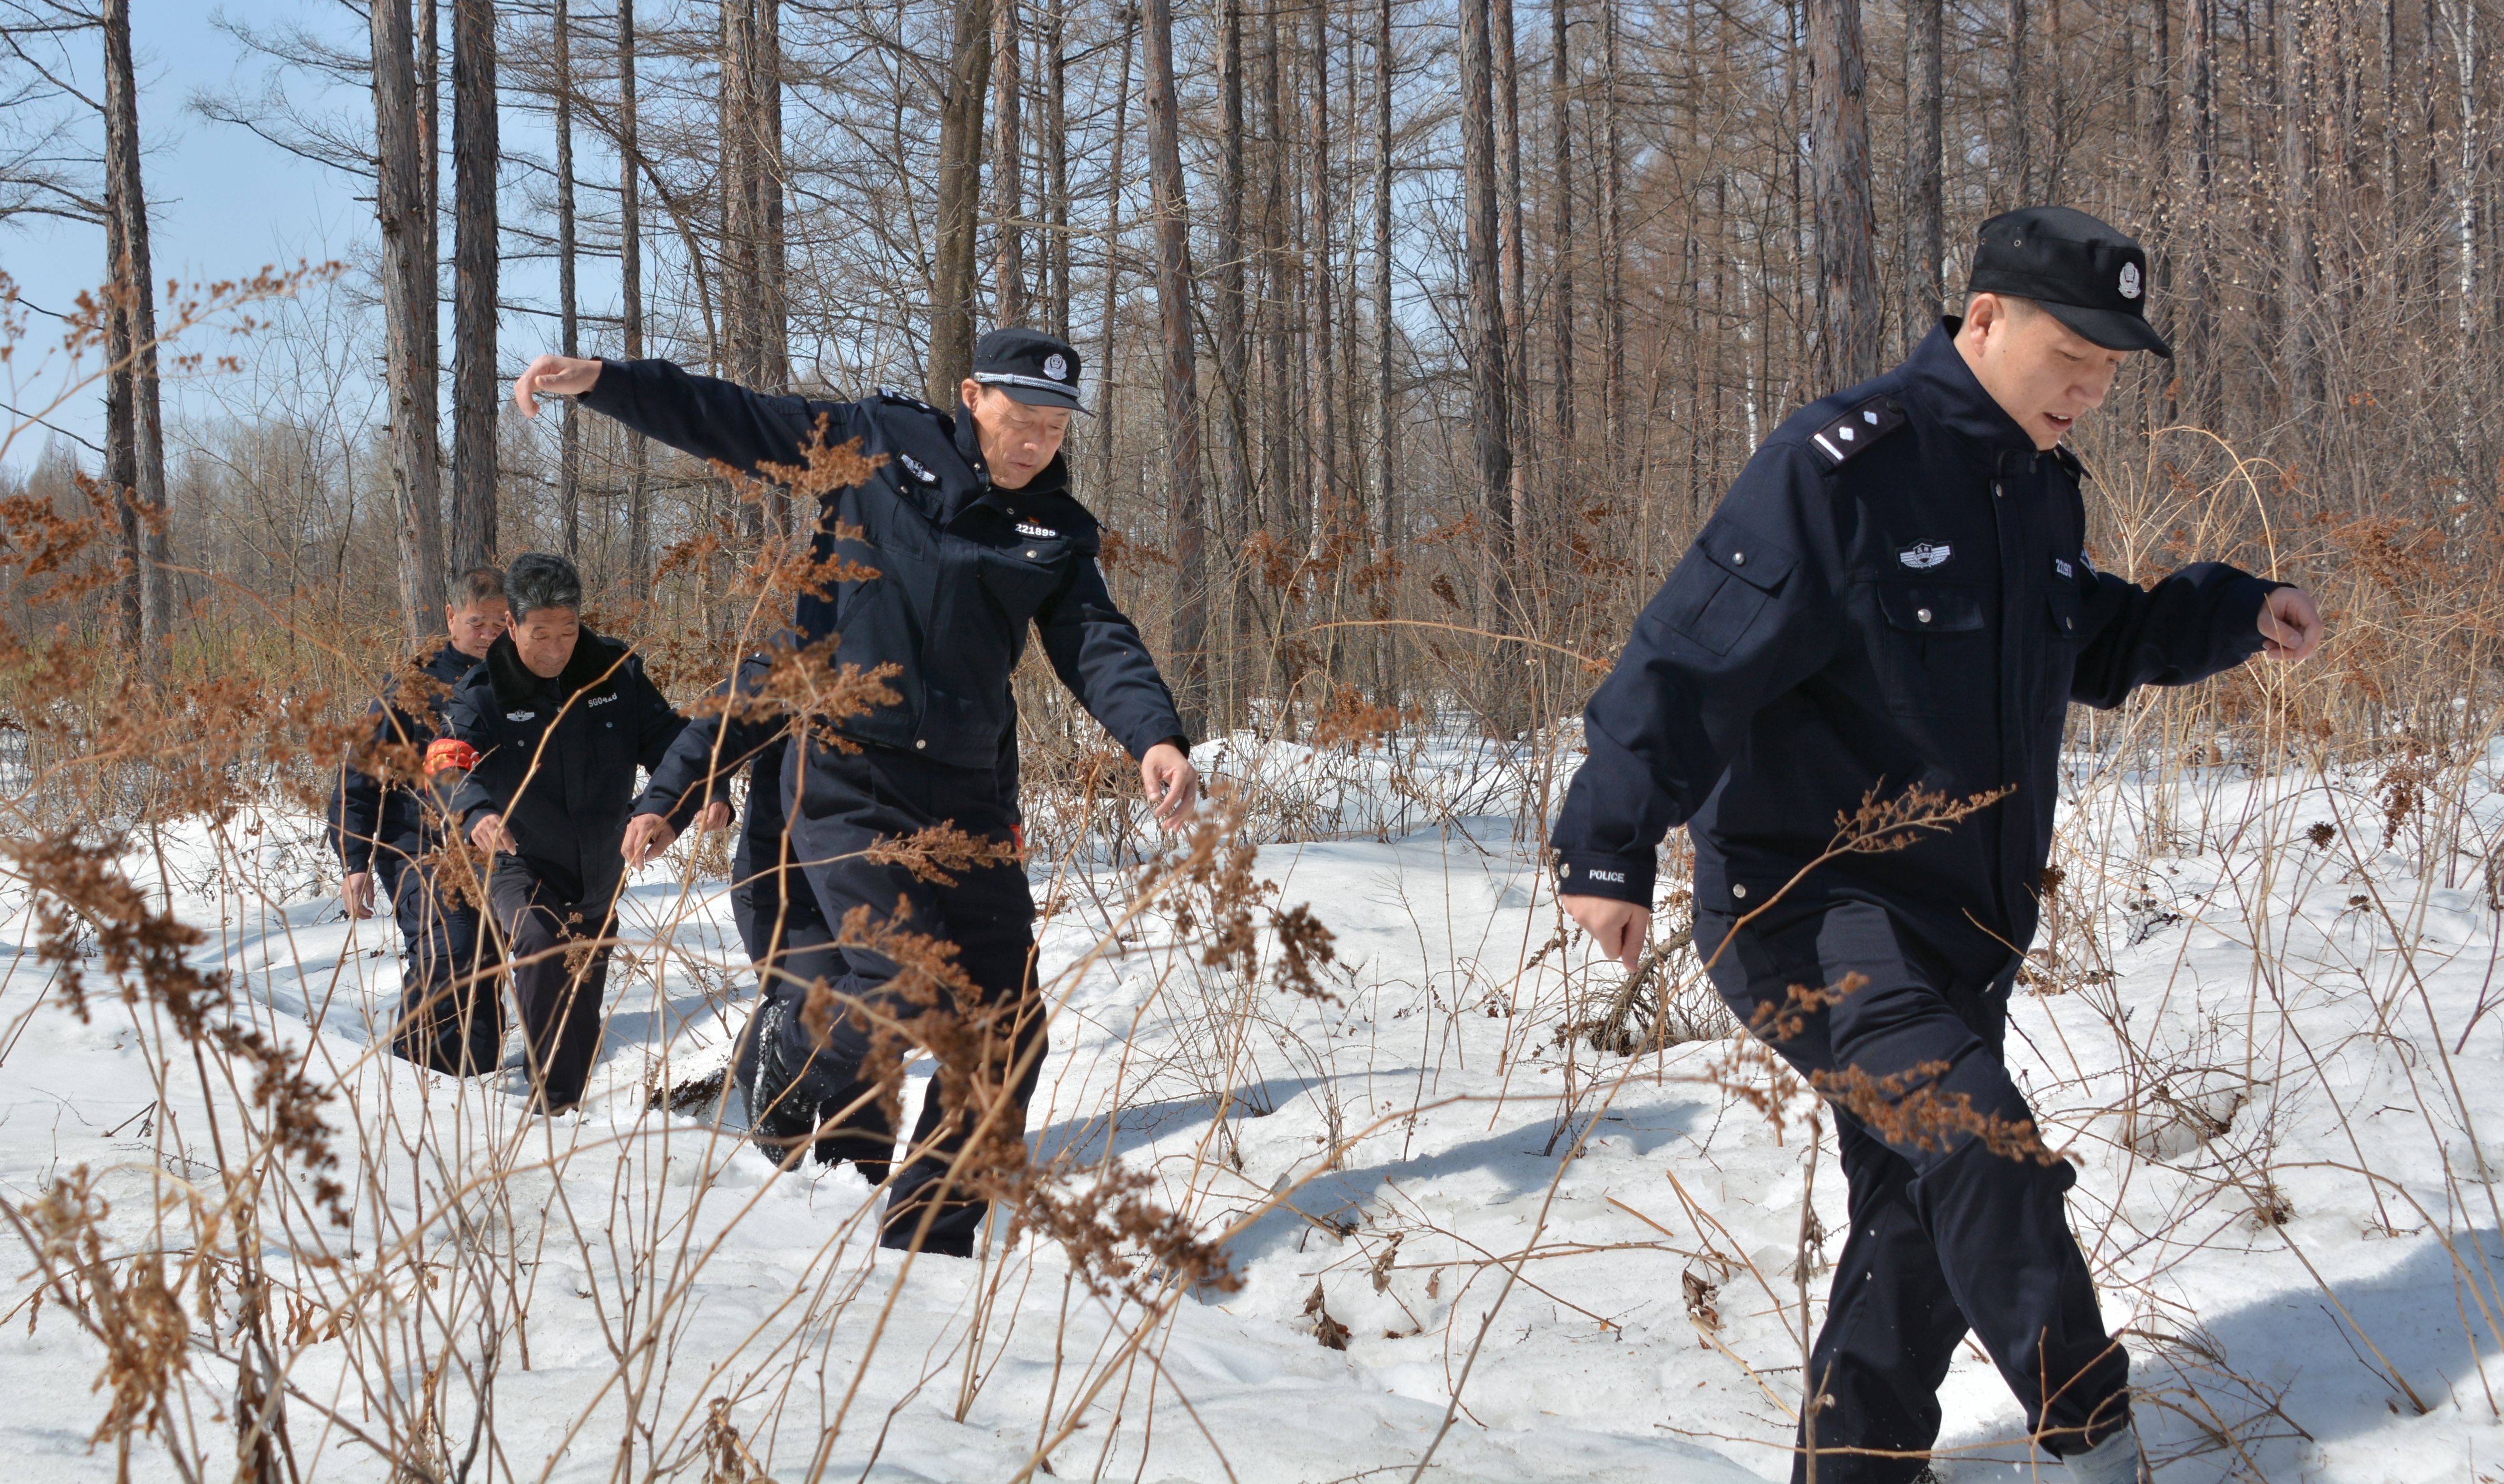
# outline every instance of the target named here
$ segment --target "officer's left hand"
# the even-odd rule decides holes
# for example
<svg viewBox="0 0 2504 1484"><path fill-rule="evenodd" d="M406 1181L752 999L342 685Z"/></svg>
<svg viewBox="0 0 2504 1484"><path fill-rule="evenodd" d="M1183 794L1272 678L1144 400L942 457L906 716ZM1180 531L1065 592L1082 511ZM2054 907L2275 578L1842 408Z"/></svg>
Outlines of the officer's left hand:
<svg viewBox="0 0 2504 1484"><path fill-rule="evenodd" d="M2266 640L2265 652L2274 659L2291 663L2303 661L2317 649L2324 634L2325 626L2313 601L2300 588L2284 587L2271 590L2256 619L2258 629Z"/></svg>
<svg viewBox="0 0 2504 1484"><path fill-rule="evenodd" d="M1168 741L1151 747L1140 759L1140 773L1143 788L1162 829L1171 830L1179 826L1198 799L1200 777L1184 752Z"/></svg>

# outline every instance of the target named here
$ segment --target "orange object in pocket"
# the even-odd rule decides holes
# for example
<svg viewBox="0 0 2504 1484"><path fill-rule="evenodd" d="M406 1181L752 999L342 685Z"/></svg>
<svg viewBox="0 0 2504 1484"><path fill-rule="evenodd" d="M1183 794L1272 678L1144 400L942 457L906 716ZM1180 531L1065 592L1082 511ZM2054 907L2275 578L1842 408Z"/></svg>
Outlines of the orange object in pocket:
<svg viewBox="0 0 2504 1484"><path fill-rule="evenodd" d="M430 743L426 750L424 761L424 772L430 778L448 771L468 771L475 767L478 760L476 749L469 743L456 738L440 738Z"/></svg>

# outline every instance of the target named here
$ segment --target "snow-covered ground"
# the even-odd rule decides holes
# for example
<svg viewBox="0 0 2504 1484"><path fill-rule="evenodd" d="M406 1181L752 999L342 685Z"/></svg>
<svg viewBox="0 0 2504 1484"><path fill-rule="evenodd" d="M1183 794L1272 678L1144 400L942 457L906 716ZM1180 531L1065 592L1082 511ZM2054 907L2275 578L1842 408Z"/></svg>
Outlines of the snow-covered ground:
<svg viewBox="0 0 2504 1484"><path fill-rule="evenodd" d="M303 1207L261 1228L293 1459L305 1477L387 1477L379 1444L432 1437L441 1471L470 1477L1010 1480L1048 1440L1050 1476L1200 1481L1406 1479L1447 1421L1427 1475L1451 1480L1744 1480L1786 1475L1804 1320L1813 1325L1844 1217L1841 1175L1796 1116L1778 1127L1727 1086L1727 1042L1604 1056L1565 1027L1617 984L1559 934L1552 894L1513 821L1424 800L1368 816L1344 838L1267 846L1256 869L1336 933L1335 1004L1204 970L1153 915L1106 940L1125 877L1038 874L1044 965L1059 1010L1029 1133L1039 1158L1126 1160L1231 1247L1243 1287L1182 1294L1155 1309L1091 1295L1049 1243L906 1266L871 1246L852 1171L774 1173L734 1136L743 1111L652 1112L646 1088L718 1067L749 1001L719 885L652 870L635 882L591 1112L552 1122L523 1115L514 1082L437 1080L378 1054L373 1032L397 995L396 943L385 924L342 922L309 824L278 815L183 831L130 865L213 938L203 957L241 976L239 1012L303 1049L356 1178L350 1231ZM2126 1325L2159 1479L2504 1480L2504 1010L2485 843L2504 830L2503 752L2457 768L2389 833L2385 777L2132 776L2081 754L2061 848L2063 909L2041 983L2016 1000L2008 1053L2082 1174L2070 1203L2114 1325ZM21 1210L85 1165L109 1203L106 1256L215 1254L185 1294L196 1334L172 1429L223 1474L234 1454L237 1253L198 1231L225 1190L217 1145L243 1117L213 1065L219 1126L188 1052L166 1053L156 1019L105 999L82 1025L22 950L0 978L0 1195ZM114 1447L89 1448L103 1350L35 1287L15 1245L0 1277L0 1445L24 1478L110 1477ZM2027 1477L2019 1408L1970 1345L1945 1387L1947 1481ZM138 1442L133 1477L168 1476L159 1443ZM21 892L7 939L34 942Z"/></svg>

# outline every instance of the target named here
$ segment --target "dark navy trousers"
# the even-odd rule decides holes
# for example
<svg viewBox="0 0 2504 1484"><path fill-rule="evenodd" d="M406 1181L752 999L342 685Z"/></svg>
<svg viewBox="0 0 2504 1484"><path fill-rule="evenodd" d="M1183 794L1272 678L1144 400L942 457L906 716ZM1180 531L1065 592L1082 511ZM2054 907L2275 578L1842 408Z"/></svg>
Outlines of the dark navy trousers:
<svg viewBox="0 0 2504 1484"><path fill-rule="evenodd" d="M590 900L516 855L498 855L489 881L490 905L512 964L510 976L524 1033L535 1105L548 1111L566 1111L580 1102L602 1039L605 993L613 927L613 891Z"/></svg>
<svg viewBox="0 0 2504 1484"><path fill-rule="evenodd" d="M751 1130L761 1149L781 1161L795 1143L813 1139L816 1157L828 1165L850 1160L874 1187L888 1179L894 1155L895 1123L880 1087L859 1077L866 1040L846 1034L824 1048L799 1029L809 989L847 972L806 876L795 865L754 869L743 851L731 896L735 922L759 981L759 1000L735 1056L735 1076L748 1100Z"/></svg>
<svg viewBox="0 0 2504 1484"><path fill-rule="evenodd" d="M878 1074L867 1066L876 1032L847 1009L855 1005L893 1020L908 1020L932 1009L955 1012L987 1027L978 1045L928 1048L973 1075L973 1106L957 1106L936 1075L924 1095L901 1169L893 1173L881 1239L887 1245L967 1256L989 1205L967 1186L991 1170L972 1163L951 1175L978 1123L989 1118L984 1142L1020 1140L1046 1046L1034 973L1033 903L1024 869L1015 864L948 871L949 882L928 880L902 863L869 860L872 846L943 824L991 841L1006 842L1017 815L995 771L939 766L894 749L870 747L853 753L815 744L793 749L787 768L804 768L789 824L790 851L812 890L822 944L854 913L951 944L975 995L969 1005L929 983L864 948L824 949L822 958L800 957L786 948L782 974L771 974L751 1038L772 1038L771 1052L786 1066L809 1066L790 1095L818 1102L826 1118L856 1099ZM873 1180L885 1172L864 1155L873 1143L892 1154L892 1134L880 1124L849 1120L830 1157L853 1157ZM836 997L830 1036L819 1043L799 1014L813 981L821 980Z"/></svg>
<svg viewBox="0 0 2504 1484"><path fill-rule="evenodd" d="M2063 1194L2075 1180L2071 1167L1998 1156L1971 1135L1920 1140L1897 1128L1893 1141L1870 1122L1829 1103L1849 1190L1850 1232L1836 1260L1826 1319L1811 1353L1810 1391L1826 1398L1814 1417L1819 1484L1902 1484L1920 1475L1942 1420L1936 1393L1960 1341L1971 1329L2017 1397L2044 1449L2061 1456L2083 1451L2128 1420L2127 1357L2104 1328L2085 1260L2068 1224ZM1810 1014L1799 1035L1773 1044L1802 1076L1857 1068L1874 1078L1904 1077L1927 1062L1946 1064L1928 1085L1948 1098L1965 1093L1976 1112L2013 1122L2033 1117L2000 1058L2014 965L2006 949L1977 931L1973 946L1947 952L1919 938L1881 906L1839 902L1774 915L1739 933L1711 972L1717 987L1744 1022L1793 985L1833 989L1857 974L1866 983L1829 1007ZM1695 947L1708 957L1730 933L1733 918L1706 913L1697 920ZM1807 1425L1793 1479L1806 1478Z"/></svg>
<svg viewBox="0 0 2504 1484"><path fill-rule="evenodd" d="M376 850L372 869L382 896L389 901L402 939L402 992L390 1042L396 1054L438 1072L468 1076L497 1069L503 1025L499 983L500 960L492 935L485 932L485 917L474 900L452 905L436 885L428 868L387 847Z"/></svg>

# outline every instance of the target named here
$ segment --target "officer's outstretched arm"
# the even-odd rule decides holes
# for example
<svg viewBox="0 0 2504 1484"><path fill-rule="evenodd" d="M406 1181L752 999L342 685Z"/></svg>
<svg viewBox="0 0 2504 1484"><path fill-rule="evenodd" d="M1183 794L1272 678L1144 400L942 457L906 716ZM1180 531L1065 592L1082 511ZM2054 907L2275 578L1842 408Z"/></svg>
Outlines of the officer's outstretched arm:
<svg viewBox="0 0 2504 1484"><path fill-rule="evenodd" d="M828 445L839 444L866 432L861 414L853 404L816 402L799 397L763 394L723 380L690 374L668 361L601 361L596 378L576 398L579 404L693 457L724 463L752 475L762 464L800 465L822 416Z"/></svg>
<svg viewBox="0 0 2504 1484"><path fill-rule="evenodd" d="M2079 703L2105 708L2119 706L2139 684L2177 685L2192 683L2237 666L2264 649L2267 641L2257 623L2269 594L2284 584L2256 577L2225 564L2202 563L2182 569L2146 589L2115 574L2097 572L2084 594L2088 641L2082 648L2074 669L2070 696Z"/></svg>
<svg viewBox="0 0 2504 1484"><path fill-rule="evenodd" d="M636 803L633 812L664 814L674 830L683 830L704 804L727 799L729 779L780 732L784 722L734 717L709 707L687 719L657 763L648 767L648 784ZM743 667L739 678L743 689L750 688L750 674L762 667L752 660ZM715 686L710 697L717 702L727 697L729 685Z"/></svg>
<svg viewBox="0 0 2504 1484"><path fill-rule="evenodd" d="M1642 612L1616 666L1584 710L1586 757L1567 792L1551 840L1559 864L1558 892L1651 906L1656 847L1667 831L1690 817L1713 790L1758 710L1826 666L1839 646L1844 622L1832 574L1842 569L1825 465L1804 448L1770 444L1757 454L1669 578Z"/></svg>
<svg viewBox="0 0 2504 1484"><path fill-rule="evenodd" d="M1037 611L1036 622L1048 659L1070 691L1135 761L1159 743L1186 737L1173 698L1135 626L1115 604L1093 555L1077 557L1061 586Z"/></svg>

